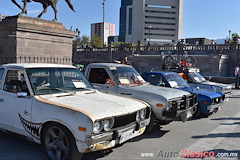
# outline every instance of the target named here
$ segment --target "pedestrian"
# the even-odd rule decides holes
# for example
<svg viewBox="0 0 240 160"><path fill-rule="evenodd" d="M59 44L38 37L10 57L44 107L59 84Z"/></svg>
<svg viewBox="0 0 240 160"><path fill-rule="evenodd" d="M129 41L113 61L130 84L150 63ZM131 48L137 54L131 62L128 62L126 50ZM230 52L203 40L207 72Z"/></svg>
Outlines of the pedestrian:
<svg viewBox="0 0 240 160"><path fill-rule="evenodd" d="M236 78L235 83L235 89L239 89L240 75L240 64L238 64L238 65L235 69L235 74Z"/></svg>
<svg viewBox="0 0 240 160"><path fill-rule="evenodd" d="M121 62L122 64L131 65L131 62L129 61L127 56L124 56L124 58Z"/></svg>
<svg viewBox="0 0 240 160"><path fill-rule="evenodd" d="M214 40L212 40L211 43L213 45L215 45L216 44Z"/></svg>

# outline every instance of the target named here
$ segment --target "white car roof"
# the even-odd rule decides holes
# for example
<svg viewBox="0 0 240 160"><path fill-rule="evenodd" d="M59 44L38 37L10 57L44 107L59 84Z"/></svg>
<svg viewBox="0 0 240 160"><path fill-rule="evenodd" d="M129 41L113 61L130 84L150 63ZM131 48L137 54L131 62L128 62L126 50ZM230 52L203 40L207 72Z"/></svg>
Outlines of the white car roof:
<svg viewBox="0 0 240 160"><path fill-rule="evenodd" d="M95 65L100 66L113 67L131 67L131 66L123 64L115 63L92 63L88 65L90 66Z"/></svg>
<svg viewBox="0 0 240 160"><path fill-rule="evenodd" d="M3 68L76 68L76 67L69 65L54 64L40 63L13 63L11 64L5 64L0 66Z"/></svg>

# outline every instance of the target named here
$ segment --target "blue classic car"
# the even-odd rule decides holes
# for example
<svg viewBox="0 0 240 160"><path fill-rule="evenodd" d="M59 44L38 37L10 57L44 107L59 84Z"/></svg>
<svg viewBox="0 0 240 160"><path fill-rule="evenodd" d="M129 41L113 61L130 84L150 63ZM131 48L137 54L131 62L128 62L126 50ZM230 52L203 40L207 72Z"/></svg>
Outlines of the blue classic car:
<svg viewBox="0 0 240 160"><path fill-rule="evenodd" d="M221 92L207 90L205 89L193 88L176 73L174 72L169 72L155 71L153 72L149 72L145 73L144 78L144 79L152 84L152 85L169 87L178 89L190 92L190 93L197 94L198 96L198 104L193 111L193 116L196 117L207 116L213 113L213 112L217 112L220 108L220 104L224 101L225 98L225 94Z"/></svg>

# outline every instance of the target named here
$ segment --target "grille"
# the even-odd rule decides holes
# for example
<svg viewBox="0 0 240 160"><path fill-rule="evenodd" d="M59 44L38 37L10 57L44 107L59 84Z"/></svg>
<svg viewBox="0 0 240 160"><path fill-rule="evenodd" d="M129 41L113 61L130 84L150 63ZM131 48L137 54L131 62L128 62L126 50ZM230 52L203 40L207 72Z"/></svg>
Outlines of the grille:
<svg viewBox="0 0 240 160"><path fill-rule="evenodd" d="M114 120L114 124L113 129L116 128L124 126L129 124L133 122L136 122L136 116L137 112L135 112L129 115L119 117L115 117ZM147 111L146 117L149 117L150 115L150 110L151 109L147 108L146 107Z"/></svg>
<svg viewBox="0 0 240 160"><path fill-rule="evenodd" d="M189 94L191 95L183 96L181 101L180 104L180 109L184 109L194 106L197 102L197 95L195 94Z"/></svg>

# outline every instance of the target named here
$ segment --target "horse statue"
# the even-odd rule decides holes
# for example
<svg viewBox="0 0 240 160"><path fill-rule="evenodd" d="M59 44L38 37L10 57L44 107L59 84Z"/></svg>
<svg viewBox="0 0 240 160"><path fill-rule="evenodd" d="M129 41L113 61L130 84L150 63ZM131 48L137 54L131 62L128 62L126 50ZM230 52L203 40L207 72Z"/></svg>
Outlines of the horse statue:
<svg viewBox="0 0 240 160"><path fill-rule="evenodd" d="M47 9L50 5L53 9L55 14L55 18L51 21L57 21L57 11L58 13L56 6L56 5L58 2L58 0L22 0L23 4L23 7L19 5L16 1L17 0L11 0L16 6L22 10L23 11L19 13L19 15L26 14L27 14L27 10L26 9L27 3L31 2L32 1L41 3L43 6L43 11L36 17L41 18L42 14L46 13L47 11ZM74 8L70 0L65 0L69 7L75 12Z"/></svg>

